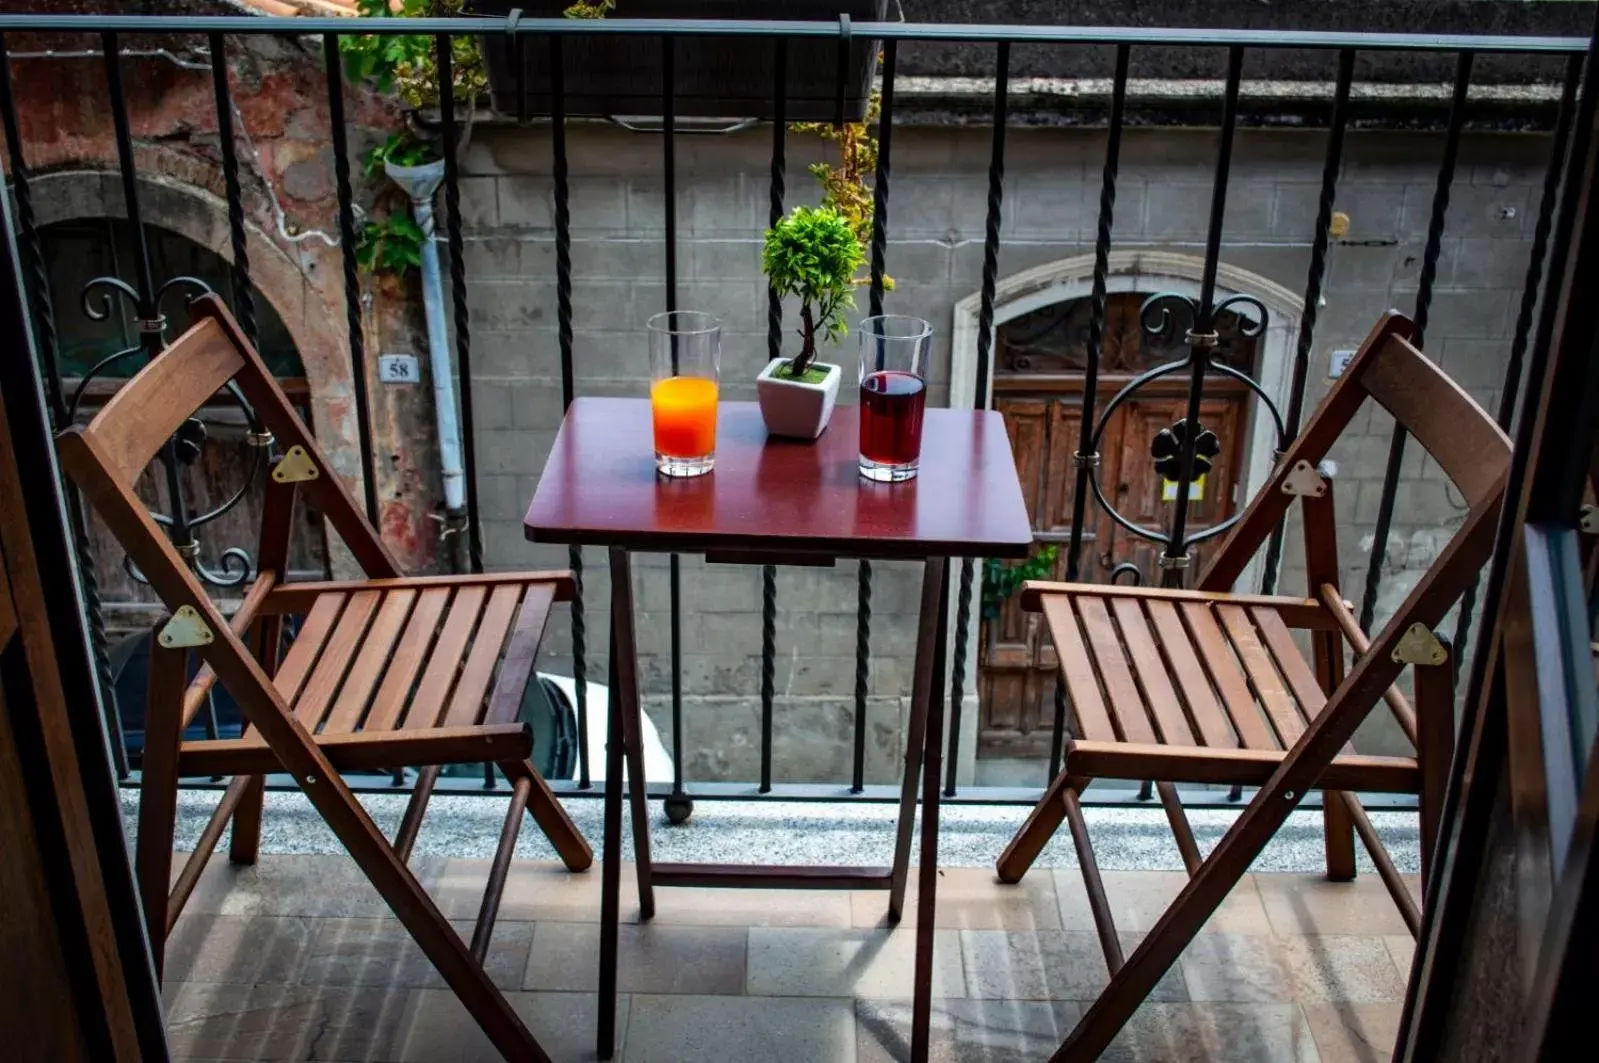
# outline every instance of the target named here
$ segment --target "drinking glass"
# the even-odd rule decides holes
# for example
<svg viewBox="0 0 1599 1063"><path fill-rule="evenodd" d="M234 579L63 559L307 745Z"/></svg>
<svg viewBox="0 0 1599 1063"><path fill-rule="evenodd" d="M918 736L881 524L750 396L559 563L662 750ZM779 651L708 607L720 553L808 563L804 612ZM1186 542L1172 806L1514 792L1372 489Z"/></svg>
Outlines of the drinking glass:
<svg viewBox="0 0 1599 1063"><path fill-rule="evenodd" d="M859 472L864 478L882 482L898 482L916 477L918 470L926 396L925 372L931 347L932 326L923 319L901 315L884 315L865 319L859 326L860 372Z"/></svg>
<svg viewBox="0 0 1599 1063"><path fill-rule="evenodd" d="M651 398L655 458L658 474L674 477L690 477L708 474L714 467L718 399L721 322L717 317L700 311L673 311L655 315L647 321L651 368Z"/></svg>

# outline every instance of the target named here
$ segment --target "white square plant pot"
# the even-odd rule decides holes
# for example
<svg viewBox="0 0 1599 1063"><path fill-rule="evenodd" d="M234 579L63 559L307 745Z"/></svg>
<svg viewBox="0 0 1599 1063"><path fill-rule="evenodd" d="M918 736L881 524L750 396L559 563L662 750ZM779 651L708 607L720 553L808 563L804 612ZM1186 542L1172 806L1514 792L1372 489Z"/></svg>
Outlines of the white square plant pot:
<svg viewBox="0 0 1599 1063"><path fill-rule="evenodd" d="M825 379L817 384L797 381L775 375L780 367L787 364L788 359L772 359L757 377L757 391L760 409L769 435L803 439L816 439L827 427L835 406L842 372L839 365L817 362L812 365L827 372Z"/></svg>

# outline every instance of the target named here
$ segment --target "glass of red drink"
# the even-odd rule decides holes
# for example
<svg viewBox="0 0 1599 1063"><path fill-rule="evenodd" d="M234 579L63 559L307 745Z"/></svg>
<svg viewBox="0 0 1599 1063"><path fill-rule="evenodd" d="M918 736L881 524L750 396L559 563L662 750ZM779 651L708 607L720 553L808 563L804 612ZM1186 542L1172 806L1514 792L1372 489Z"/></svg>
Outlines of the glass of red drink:
<svg viewBox="0 0 1599 1063"><path fill-rule="evenodd" d="M931 346L932 326L923 319L901 315L885 315L866 318L859 327L860 375L859 469L862 476L873 481L896 482L914 478L918 472L926 397L926 369Z"/></svg>

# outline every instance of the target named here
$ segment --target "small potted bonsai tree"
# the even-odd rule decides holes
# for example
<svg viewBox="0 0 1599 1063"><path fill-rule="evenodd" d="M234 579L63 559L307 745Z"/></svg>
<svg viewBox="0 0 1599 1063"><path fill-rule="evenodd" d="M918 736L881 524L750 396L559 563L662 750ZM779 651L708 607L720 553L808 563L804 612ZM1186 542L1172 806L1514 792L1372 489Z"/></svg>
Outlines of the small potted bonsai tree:
<svg viewBox="0 0 1599 1063"><path fill-rule="evenodd" d="M756 379L759 404L769 434L810 440L818 437L830 421L842 373L838 365L816 361L818 340L836 342L848 332L843 312L854 308L855 273L865 258L861 243L850 223L836 208L799 206L766 232L762 256L763 270L779 295L796 297L801 301L800 322L801 351L791 358L773 358Z"/></svg>

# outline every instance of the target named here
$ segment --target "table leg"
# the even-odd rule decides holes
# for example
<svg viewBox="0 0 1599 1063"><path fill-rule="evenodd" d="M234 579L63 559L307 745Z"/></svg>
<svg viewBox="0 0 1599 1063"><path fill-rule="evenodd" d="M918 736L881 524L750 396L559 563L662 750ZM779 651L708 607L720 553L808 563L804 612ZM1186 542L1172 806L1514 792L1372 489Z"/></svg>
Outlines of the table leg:
<svg viewBox="0 0 1599 1063"><path fill-rule="evenodd" d="M641 697L638 684L634 609L629 551L612 547L612 629L616 634L616 681L611 695L619 704L621 712L621 741L627 761L628 795L631 812L641 920L653 918L654 908L646 779L644 764L641 715Z"/></svg>
<svg viewBox="0 0 1599 1063"><path fill-rule="evenodd" d="M935 939L936 889L938 874L938 822L941 791L944 714L943 691L947 650L948 576L949 560L941 557L929 563L928 572L938 587L937 624L933 643L932 695L930 699L923 767L922 828L918 899L911 1062L927 1063L930 1047L930 1020L934 973L933 952Z"/></svg>
<svg viewBox="0 0 1599 1063"><path fill-rule="evenodd" d="M618 607L619 589L629 586L626 554L613 549L611 553L612 605L609 646L606 759L604 790L604 812L599 963L598 1016L596 1035L596 1056L603 1061L614 1056L616 1034L621 854L621 831L624 715L619 690L618 662L619 658L617 618L627 615L624 607Z"/></svg>
<svg viewBox="0 0 1599 1063"><path fill-rule="evenodd" d="M943 613L939 605L941 590L938 565L948 563L929 560L924 565L912 687L911 708L906 734L905 763L894 853L887 919L890 925L898 924L902 916L916 812L917 787L925 741L928 706L939 699L939 692L933 678L935 641L943 622Z"/></svg>

